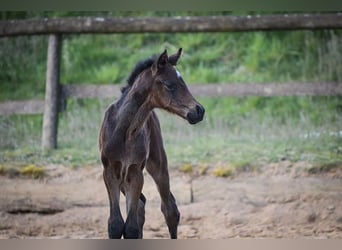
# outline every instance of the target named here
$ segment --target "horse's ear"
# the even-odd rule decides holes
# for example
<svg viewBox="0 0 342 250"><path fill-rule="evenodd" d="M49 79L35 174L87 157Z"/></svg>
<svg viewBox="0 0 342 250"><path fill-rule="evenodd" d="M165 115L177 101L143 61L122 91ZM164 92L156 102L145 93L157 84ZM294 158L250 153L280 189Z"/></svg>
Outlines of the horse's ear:
<svg viewBox="0 0 342 250"><path fill-rule="evenodd" d="M182 53L182 48L179 48L178 52L175 54L170 56L168 59L171 65L176 66L177 63Z"/></svg>
<svg viewBox="0 0 342 250"><path fill-rule="evenodd" d="M168 62L169 60L166 48L164 51L158 58L154 63L152 66L152 73L155 74L156 74L158 70L162 69Z"/></svg>

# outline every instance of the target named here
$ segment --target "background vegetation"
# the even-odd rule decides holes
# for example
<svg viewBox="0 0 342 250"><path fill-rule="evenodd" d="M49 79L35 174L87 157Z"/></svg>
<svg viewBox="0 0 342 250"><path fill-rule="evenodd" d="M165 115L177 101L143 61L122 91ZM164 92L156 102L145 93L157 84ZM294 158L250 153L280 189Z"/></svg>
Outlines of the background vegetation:
<svg viewBox="0 0 342 250"><path fill-rule="evenodd" d="M138 61L167 48L171 54L180 47L184 47L184 54L178 68L188 84L233 83L299 82L342 81L342 30L326 30L320 31L245 32L237 33L134 34L96 35L67 35L63 37L61 84L100 83L124 84L131 70ZM206 109L206 120L199 125L191 126L177 117L158 111L162 125L166 147L171 165L178 166L183 163L202 164L230 164L236 166L257 166L266 162L274 162L284 160L318 163L342 162L342 102L341 97L247 97L243 98L199 98ZM99 127L105 109L112 100L76 100L68 99L68 109L60 115L59 130L59 149L51 152L40 151L42 115L12 116L0 116L0 164L10 164L31 163L39 164L60 163L74 166L99 165L97 138ZM25 99L44 99L47 41L45 36L0 38L0 100ZM119 16L156 16L230 14L226 13L150 12L99 13L40 12L1 12L0 19L38 17L106 15Z"/></svg>

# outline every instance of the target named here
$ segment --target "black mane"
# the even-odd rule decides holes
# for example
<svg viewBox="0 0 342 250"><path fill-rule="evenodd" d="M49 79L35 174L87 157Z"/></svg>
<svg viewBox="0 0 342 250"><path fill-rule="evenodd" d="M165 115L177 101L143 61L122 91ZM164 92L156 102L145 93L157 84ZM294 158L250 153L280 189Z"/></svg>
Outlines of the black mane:
<svg viewBox="0 0 342 250"><path fill-rule="evenodd" d="M127 93L132 86L139 74L145 70L146 69L152 66L152 65L156 59L156 55L153 56L147 59L141 61L137 63L134 69L131 73L127 80L127 85L121 89L121 91L123 94Z"/></svg>

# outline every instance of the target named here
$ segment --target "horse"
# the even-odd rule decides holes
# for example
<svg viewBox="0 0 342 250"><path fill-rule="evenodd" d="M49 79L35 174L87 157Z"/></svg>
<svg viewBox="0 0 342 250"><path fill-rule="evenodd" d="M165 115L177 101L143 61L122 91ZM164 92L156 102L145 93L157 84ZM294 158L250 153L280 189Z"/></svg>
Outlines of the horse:
<svg viewBox="0 0 342 250"><path fill-rule="evenodd" d="M179 71L175 67L182 53L182 47L177 52L169 57L166 50L158 56L153 56L138 63L128 78L127 85L121 89L121 96L118 101L109 105L105 112L99 135L100 156L103 167L103 179L108 193L110 208L110 214L108 220L108 238L118 239L122 237L126 239L143 238L143 226L145 222L145 207L146 199L142 191L144 182L143 171L145 167L155 182L161 198L161 209L168 227L170 239L177 239L177 230L180 219L180 213L176 204L176 200L170 189L167 156L164 149L159 120L154 110L156 108L162 109L182 117L192 125L202 121L205 111L203 107L191 94ZM122 216L119 205L120 191L124 194L126 201L126 208L127 216L125 222Z"/></svg>

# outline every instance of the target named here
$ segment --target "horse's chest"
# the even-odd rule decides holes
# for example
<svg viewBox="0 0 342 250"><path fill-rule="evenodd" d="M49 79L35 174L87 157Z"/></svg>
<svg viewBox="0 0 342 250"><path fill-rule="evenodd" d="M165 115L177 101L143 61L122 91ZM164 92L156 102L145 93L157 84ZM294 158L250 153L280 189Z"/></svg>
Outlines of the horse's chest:
<svg viewBox="0 0 342 250"><path fill-rule="evenodd" d="M144 127L142 130L133 137L129 138L125 138L124 136L117 135L113 135L112 139L108 145L107 150L107 154L112 161L119 161L128 165L133 164L139 164L139 165L143 162L145 162L148 157L150 149L150 134L148 130Z"/></svg>
<svg viewBox="0 0 342 250"><path fill-rule="evenodd" d="M137 161L139 162L142 161L146 160L148 157L150 146L150 137L146 130L142 130L137 136L126 141L124 150L123 154L126 159L130 162L133 163Z"/></svg>

